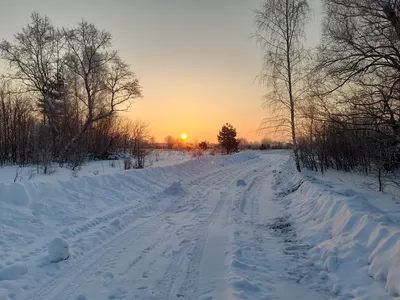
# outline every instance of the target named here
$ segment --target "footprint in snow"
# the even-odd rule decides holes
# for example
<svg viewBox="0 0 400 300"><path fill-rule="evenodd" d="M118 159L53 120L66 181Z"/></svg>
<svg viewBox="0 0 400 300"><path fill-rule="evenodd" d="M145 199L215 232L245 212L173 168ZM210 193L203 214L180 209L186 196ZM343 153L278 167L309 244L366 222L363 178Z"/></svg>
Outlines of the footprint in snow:
<svg viewBox="0 0 400 300"><path fill-rule="evenodd" d="M104 286L106 286L110 285L113 280L114 276L112 273L109 272L105 274L104 279Z"/></svg>

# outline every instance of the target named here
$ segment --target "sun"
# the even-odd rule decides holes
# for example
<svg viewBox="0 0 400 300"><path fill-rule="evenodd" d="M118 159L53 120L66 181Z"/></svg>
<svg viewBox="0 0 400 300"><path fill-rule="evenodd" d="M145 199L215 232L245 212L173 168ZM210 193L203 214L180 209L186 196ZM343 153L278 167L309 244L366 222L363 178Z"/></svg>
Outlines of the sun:
<svg viewBox="0 0 400 300"><path fill-rule="evenodd" d="M186 133L182 133L181 136L181 137L182 140L186 140L187 138L187 134Z"/></svg>

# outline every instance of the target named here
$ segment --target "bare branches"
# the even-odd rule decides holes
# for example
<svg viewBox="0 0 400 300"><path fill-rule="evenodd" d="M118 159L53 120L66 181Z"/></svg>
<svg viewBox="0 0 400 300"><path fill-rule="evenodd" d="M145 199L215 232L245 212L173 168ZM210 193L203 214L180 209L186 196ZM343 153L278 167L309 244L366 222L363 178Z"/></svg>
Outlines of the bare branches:
<svg viewBox="0 0 400 300"><path fill-rule="evenodd" d="M325 6L327 14L326 21L324 22L323 37L320 50L319 68L324 69L328 74L337 78L339 82L338 85L342 86L348 82L358 79L371 70L378 69L384 69L400 72L400 32L398 12L399 10L399 3L392 1L378 1L334 0L332 1L325 1Z"/></svg>
<svg viewBox="0 0 400 300"><path fill-rule="evenodd" d="M303 78L303 64L306 57L306 52L302 45L302 39L304 36L304 28L308 20L310 10L306 0L272 0L263 2L260 10L255 11L255 17L254 24L257 30L253 37L265 52L263 62L263 71L259 78L273 90L266 95L266 103L276 111L284 110L288 112L290 128L298 172L300 170L300 166L298 154L296 134L296 122L295 118L296 108L296 103L301 97L302 93L301 82ZM279 120L277 124L286 124L285 120Z"/></svg>
<svg viewBox="0 0 400 300"><path fill-rule="evenodd" d="M95 25L82 21L73 28L58 29L53 26L48 18L33 12L31 17L31 22L15 35L12 42L3 40L0 44L0 56L8 62L10 67L10 78L15 82L20 82L31 95L31 99L37 99L36 106L39 110L42 121L44 127L49 127L51 132L52 155L64 159L95 123L113 116L116 112L127 110L134 99L141 97L141 88L135 75L112 47L111 33L98 29Z"/></svg>

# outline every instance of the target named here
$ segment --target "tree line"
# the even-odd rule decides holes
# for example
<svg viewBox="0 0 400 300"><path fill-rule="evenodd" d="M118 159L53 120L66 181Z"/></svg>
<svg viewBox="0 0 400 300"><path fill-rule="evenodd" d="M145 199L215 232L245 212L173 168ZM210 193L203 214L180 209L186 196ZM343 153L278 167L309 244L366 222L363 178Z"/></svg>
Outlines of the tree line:
<svg viewBox="0 0 400 300"><path fill-rule="evenodd" d="M134 99L143 96L137 77L113 47L111 34L83 20L71 28L57 28L52 25L50 19L37 13L33 13L29 24L16 33L12 41L2 40L0 44L0 56L7 64L9 68L8 73L0 77L0 165L10 163L22 165L31 164L43 164L45 173L48 165L53 161L74 166L81 164L84 158L90 155L97 155L113 150L130 151L136 154L144 151L142 145L150 141L149 125L144 122L123 120L117 113L128 109Z"/></svg>
<svg viewBox="0 0 400 300"><path fill-rule="evenodd" d="M325 16L322 24L322 37L318 46L314 49L305 48L305 38L304 29L309 19L310 8L306 0L266 0L255 15L256 40L264 51L263 68L260 79L269 86L270 91L266 96L266 104L274 109L273 115L266 120L266 126L284 126L291 134L297 169L301 171L301 164L306 167L323 172L329 168L347 171L361 171L367 174L376 174L379 180L379 187L381 191L385 182L396 182L395 174L400 165L400 7L399 1L383 0L323 0L323 7Z"/></svg>

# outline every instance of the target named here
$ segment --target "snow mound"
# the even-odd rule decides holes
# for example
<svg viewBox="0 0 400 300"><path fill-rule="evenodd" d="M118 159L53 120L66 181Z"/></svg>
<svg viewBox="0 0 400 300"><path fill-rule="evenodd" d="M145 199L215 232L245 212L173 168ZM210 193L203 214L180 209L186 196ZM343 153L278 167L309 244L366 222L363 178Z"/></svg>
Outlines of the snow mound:
<svg viewBox="0 0 400 300"><path fill-rule="evenodd" d="M48 248L48 258L50 262L57 262L65 260L69 258L69 246L66 240L63 239L59 237L54 239L49 243Z"/></svg>
<svg viewBox="0 0 400 300"><path fill-rule="evenodd" d="M310 251L314 256L316 263L332 274L333 286L332 290L334 294L350 295L357 298L357 292L371 295L372 299L385 299L389 296L400 296L400 226L379 208L370 204L376 199L385 198L384 194L371 191L367 193L344 187L326 178L313 177L319 175L306 176L295 171L293 162L289 159L283 166L283 174L276 175L277 191L290 191L290 193L276 193L289 204L289 211L293 217L300 238L309 244L314 246ZM373 279L384 282L384 291Z"/></svg>
<svg viewBox="0 0 400 300"><path fill-rule="evenodd" d="M239 186L246 186L246 182L242 179L241 179L237 180L237 181L236 185Z"/></svg>
<svg viewBox="0 0 400 300"><path fill-rule="evenodd" d="M28 271L27 265L22 263L18 263L2 268L4 269L0 269L0 281L5 280L16 280L22 275L26 274Z"/></svg>
<svg viewBox="0 0 400 300"><path fill-rule="evenodd" d="M181 194L183 190L180 182L174 182L173 184L168 187L165 191L166 194L174 196L177 195Z"/></svg>

